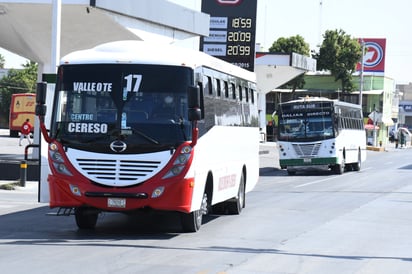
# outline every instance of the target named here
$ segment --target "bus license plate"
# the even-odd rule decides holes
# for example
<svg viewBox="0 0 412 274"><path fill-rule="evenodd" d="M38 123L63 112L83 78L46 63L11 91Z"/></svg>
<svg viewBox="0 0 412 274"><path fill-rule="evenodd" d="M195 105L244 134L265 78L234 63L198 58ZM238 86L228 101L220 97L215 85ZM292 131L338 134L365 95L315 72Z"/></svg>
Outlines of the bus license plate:
<svg viewBox="0 0 412 274"><path fill-rule="evenodd" d="M108 207L113 208L125 208L126 206L126 199L124 198L108 198Z"/></svg>
<svg viewBox="0 0 412 274"><path fill-rule="evenodd" d="M304 163L311 163L311 158L305 158L303 159Z"/></svg>

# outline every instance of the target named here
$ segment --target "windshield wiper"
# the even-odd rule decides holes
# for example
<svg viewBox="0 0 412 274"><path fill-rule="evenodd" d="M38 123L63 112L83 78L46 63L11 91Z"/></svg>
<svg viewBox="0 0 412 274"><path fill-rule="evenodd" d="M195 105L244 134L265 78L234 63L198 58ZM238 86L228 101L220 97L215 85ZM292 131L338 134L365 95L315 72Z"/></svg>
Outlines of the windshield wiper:
<svg viewBox="0 0 412 274"><path fill-rule="evenodd" d="M184 126L184 121L183 117L180 117L179 120L180 128L183 135L185 141L187 141L187 138Z"/></svg>
<svg viewBox="0 0 412 274"><path fill-rule="evenodd" d="M158 145L159 143L158 141L147 135L141 131L137 130L137 129L132 127L133 133L137 133L138 135L151 142L154 144Z"/></svg>

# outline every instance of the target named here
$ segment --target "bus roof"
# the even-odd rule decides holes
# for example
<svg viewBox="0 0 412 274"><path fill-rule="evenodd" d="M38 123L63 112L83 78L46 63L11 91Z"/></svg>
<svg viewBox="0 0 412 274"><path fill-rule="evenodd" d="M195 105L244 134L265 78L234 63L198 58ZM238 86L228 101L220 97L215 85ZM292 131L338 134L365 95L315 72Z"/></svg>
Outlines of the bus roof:
<svg viewBox="0 0 412 274"><path fill-rule="evenodd" d="M360 105L347 102L341 101L337 99L331 99L324 97L312 97L308 96L306 97L302 97L298 99L280 103L280 105L285 104L290 104L306 102L322 102L320 101L327 102L333 102L335 106L336 105L350 107L357 108L361 109Z"/></svg>
<svg viewBox="0 0 412 274"><path fill-rule="evenodd" d="M142 41L127 40L125 41L119 41L102 44L90 49L82 50L73 52L65 56L61 60L60 65L69 64L147 64L179 66L186 66L194 69L201 66L207 67L251 81L256 82L256 74L202 52L191 49L162 44L155 44Z"/></svg>
<svg viewBox="0 0 412 274"><path fill-rule="evenodd" d="M16 93L12 94L12 97L27 96L36 96L36 93Z"/></svg>

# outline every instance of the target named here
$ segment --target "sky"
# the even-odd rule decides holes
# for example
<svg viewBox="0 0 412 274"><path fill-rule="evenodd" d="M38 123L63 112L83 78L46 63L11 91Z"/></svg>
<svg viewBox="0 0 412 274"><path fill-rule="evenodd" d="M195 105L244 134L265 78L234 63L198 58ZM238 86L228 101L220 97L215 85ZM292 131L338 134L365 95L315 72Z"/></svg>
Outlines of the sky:
<svg viewBox="0 0 412 274"><path fill-rule="evenodd" d="M267 51L274 41L281 37L302 36L309 45L311 49L316 51L323 39L322 35L328 30L341 29L354 38L386 38L385 68L385 76L392 78L398 84L406 84L412 82L412 69L408 68L412 65L412 30L408 21L411 16L412 4L409 0L292 0L285 1L276 0L258 0L256 40L261 46L260 51ZM25 63L25 59L0 49L0 53L6 58L6 68L18 68ZM201 0L167 0L192 9L201 10Z"/></svg>

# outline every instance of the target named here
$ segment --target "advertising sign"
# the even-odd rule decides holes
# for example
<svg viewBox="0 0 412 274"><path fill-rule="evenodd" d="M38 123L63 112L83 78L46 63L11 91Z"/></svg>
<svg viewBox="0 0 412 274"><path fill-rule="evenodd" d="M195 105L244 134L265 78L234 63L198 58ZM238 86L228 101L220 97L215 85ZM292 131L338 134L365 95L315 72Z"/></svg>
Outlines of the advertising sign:
<svg viewBox="0 0 412 274"><path fill-rule="evenodd" d="M363 38L363 39L359 39L359 42L362 43L362 40L365 44L365 54L363 58L364 72L377 73L384 73L385 63L385 59L386 39ZM361 70L361 65L360 61L357 65L356 70L359 71Z"/></svg>
<svg viewBox="0 0 412 274"><path fill-rule="evenodd" d="M202 0L202 12L210 15L210 32L208 37L201 37L200 42L200 50L206 53L248 70L254 71L255 47L256 16L257 6L257 0Z"/></svg>

